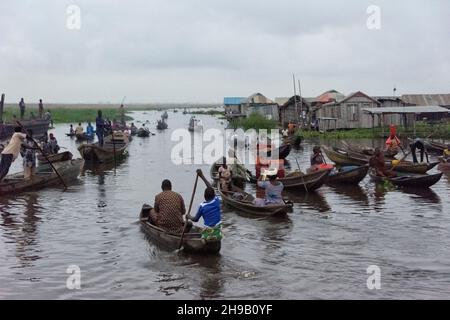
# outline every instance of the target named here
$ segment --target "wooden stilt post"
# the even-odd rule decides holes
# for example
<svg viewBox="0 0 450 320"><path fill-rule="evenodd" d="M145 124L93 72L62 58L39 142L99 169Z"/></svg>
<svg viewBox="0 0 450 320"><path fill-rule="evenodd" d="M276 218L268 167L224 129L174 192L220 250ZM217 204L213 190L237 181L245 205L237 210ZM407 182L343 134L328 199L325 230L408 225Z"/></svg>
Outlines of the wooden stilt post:
<svg viewBox="0 0 450 320"><path fill-rule="evenodd" d="M4 123L3 122L3 117L4 105L5 95L6 94L2 93L0 103L0 124Z"/></svg>

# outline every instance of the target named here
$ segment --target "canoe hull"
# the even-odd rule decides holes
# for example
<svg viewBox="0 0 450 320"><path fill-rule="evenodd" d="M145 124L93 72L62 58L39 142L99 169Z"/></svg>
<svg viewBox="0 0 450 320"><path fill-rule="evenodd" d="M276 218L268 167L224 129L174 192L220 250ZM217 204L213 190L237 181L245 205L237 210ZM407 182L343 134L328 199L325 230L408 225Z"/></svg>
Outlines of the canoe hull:
<svg viewBox="0 0 450 320"><path fill-rule="evenodd" d="M334 185L355 185L357 184L365 178L369 170L369 166L368 165L364 165L364 166L357 167L351 170L338 172L337 174L331 175L331 173L328 177L327 184Z"/></svg>
<svg viewBox="0 0 450 320"><path fill-rule="evenodd" d="M15 193L31 190L44 188L60 184L61 183L57 175L52 170L49 164L37 168L36 174L29 180L23 180L23 173L20 173L8 176L0 184L0 195ZM65 182L68 183L76 179L79 175L84 164L84 159L76 159L63 162L54 163L54 165Z"/></svg>
<svg viewBox="0 0 450 320"><path fill-rule="evenodd" d="M421 189L430 187L437 183L441 178L443 174L442 172L437 174L429 175L425 174L415 175L403 176L392 178L385 178L375 175L374 171L370 171L369 174L372 180L378 183L382 183L386 180L390 181L393 185L400 187Z"/></svg>
<svg viewBox="0 0 450 320"><path fill-rule="evenodd" d="M46 160L48 159L51 163L66 161L70 160L73 158L73 154L71 152L67 151L47 156L47 158L47 159L45 157L41 155L37 155L37 159L39 160L39 165L48 164L48 161Z"/></svg>
<svg viewBox="0 0 450 320"><path fill-rule="evenodd" d="M81 155L84 159L88 161L101 163L114 161L114 158L120 159L126 156L126 150L128 145L121 143L116 145L115 154L114 152L114 148L110 146L106 148L99 147L98 144L85 144L81 145L78 149Z"/></svg>
<svg viewBox="0 0 450 320"><path fill-rule="evenodd" d="M292 204L277 205L263 206L261 207L253 205L254 204L235 200L230 197L220 190L220 185L218 190L221 197L225 205L226 205L238 211L255 216L263 217L278 216L282 216L288 214L292 209Z"/></svg>
<svg viewBox="0 0 450 320"><path fill-rule="evenodd" d="M185 252L197 254L216 254L220 252L221 248L221 240L206 241L202 239L198 228L194 226L191 232L184 234L182 246ZM141 212L141 225L144 232L152 241L165 248L171 250L175 250L179 248L181 237L181 235L177 235L171 234L160 228L152 224L147 220L142 219L142 209Z"/></svg>
<svg viewBox="0 0 450 320"><path fill-rule="evenodd" d="M288 176L284 178L278 178L283 184L285 189L292 189L297 191L308 192L313 191L319 188L327 181L329 174L331 170L320 170L311 173L297 176L290 177Z"/></svg>

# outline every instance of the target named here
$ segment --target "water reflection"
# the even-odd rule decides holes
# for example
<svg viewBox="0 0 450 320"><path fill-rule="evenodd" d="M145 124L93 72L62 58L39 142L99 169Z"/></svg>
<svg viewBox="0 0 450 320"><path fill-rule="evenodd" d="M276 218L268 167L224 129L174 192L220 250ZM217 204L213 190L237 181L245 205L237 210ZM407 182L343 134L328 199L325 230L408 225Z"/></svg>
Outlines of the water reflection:
<svg viewBox="0 0 450 320"><path fill-rule="evenodd" d="M39 216L41 209L38 200L38 195L35 193L30 193L28 194L23 194L19 197L10 199L4 198L0 198L0 204L2 208L2 226L11 231L4 234L16 244L16 256L19 261L19 268L34 266L32 262L42 258L36 253L40 251L34 249L39 245L38 240L38 223L41 219ZM22 215L18 213L23 212Z"/></svg>
<svg viewBox="0 0 450 320"><path fill-rule="evenodd" d="M349 186L343 185L341 186L330 186L330 189L336 194L344 196L355 202L354 205L368 206L369 204L369 198L366 192L360 185Z"/></svg>
<svg viewBox="0 0 450 320"><path fill-rule="evenodd" d="M441 199L433 190L429 188L421 189L404 188L400 190L404 193L411 195L411 199L419 201L428 204L439 204L441 203Z"/></svg>
<svg viewBox="0 0 450 320"><path fill-rule="evenodd" d="M284 195L296 204L300 204L300 207L310 209L316 210L320 212L327 212L331 210L331 208L326 199L320 191L308 192L307 193L303 192L296 192L292 190L285 190Z"/></svg>

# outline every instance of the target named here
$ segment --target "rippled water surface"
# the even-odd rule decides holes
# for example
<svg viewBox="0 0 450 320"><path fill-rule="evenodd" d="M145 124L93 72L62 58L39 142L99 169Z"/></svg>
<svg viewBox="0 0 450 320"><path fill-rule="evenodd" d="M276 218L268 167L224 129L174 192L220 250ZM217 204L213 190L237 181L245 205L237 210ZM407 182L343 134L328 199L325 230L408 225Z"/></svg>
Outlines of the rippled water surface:
<svg viewBox="0 0 450 320"><path fill-rule="evenodd" d="M0 198L0 298L63 299L83 298L146 299L190 299L233 298L237 299L362 298L450 298L450 178L444 175L440 182L427 191L384 190L376 187L367 176L357 187L343 188L322 187L315 194L290 193L285 194L295 201L294 211L288 218L276 219L248 218L228 209L224 211L224 238L220 256L202 257L164 250L146 239L136 218L144 201L152 203L155 194L159 192L162 179L171 178L175 190L182 193L187 203L191 194L197 166L176 166L169 159L174 143L170 139L172 130L187 126L190 115L169 112L169 130L145 139L136 137L130 144L129 157L115 169L109 166L84 170L78 181L65 192L58 189L48 189ZM366 284L368 275L365 271L370 264L381 267L381 290L368 290ZM81 290L66 289L67 269L70 264L81 268ZM306 141L302 149L290 152L291 166L296 166L294 158L298 158L303 169L307 167L310 152L314 143ZM55 131L61 145L79 155L75 141L63 136L68 126L58 126ZM154 128L159 112L151 111L134 113L135 120L150 121L148 125ZM207 116L200 116L206 128L224 128L221 120ZM194 201L200 203L203 187ZM203 172L209 172L209 165L202 165ZM21 167L18 160L13 169L17 171Z"/></svg>

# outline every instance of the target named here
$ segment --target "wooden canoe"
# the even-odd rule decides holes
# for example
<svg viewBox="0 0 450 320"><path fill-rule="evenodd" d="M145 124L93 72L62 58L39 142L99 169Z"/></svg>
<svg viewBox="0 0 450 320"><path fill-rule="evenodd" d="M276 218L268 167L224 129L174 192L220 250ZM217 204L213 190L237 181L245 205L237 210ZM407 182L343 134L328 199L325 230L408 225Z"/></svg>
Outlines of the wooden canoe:
<svg viewBox="0 0 450 320"><path fill-rule="evenodd" d="M0 184L0 195L2 195L21 192L34 189L40 189L60 184L61 182L56 173L52 170L51 166L47 164L36 168L36 171L30 180L24 180L23 176L23 172L6 176ZM76 159L62 162L58 162L53 164L65 182L67 183L77 178L84 164L84 159Z"/></svg>
<svg viewBox="0 0 450 320"><path fill-rule="evenodd" d="M269 149L266 151L261 150L262 154L266 152L268 157L272 157L272 155L278 154L278 159L285 159L289 154L291 150L292 149L291 144L287 143L288 144L283 144L277 149L273 150L273 151Z"/></svg>
<svg viewBox="0 0 450 320"><path fill-rule="evenodd" d="M326 183L332 185L336 184L343 185L356 185L365 178L369 170L368 164L363 166L358 166L342 167L338 168L336 173L331 172Z"/></svg>
<svg viewBox="0 0 450 320"><path fill-rule="evenodd" d="M150 131L148 129L140 128L139 129L137 132L137 136L140 137L149 137L150 135Z"/></svg>
<svg viewBox="0 0 450 320"><path fill-rule="evenodd" d="M348 143L345 141L341 141L342 145L344 145L347 150L351 152L358 153L362 155L371 156L373 156L375 152L375 148L373 148L365 146L361 146ZM394 158L396 154L397 156L398 150L384 150L383 152L385 157L388 158Z"/></svg>
<svg viewBox="0 0 450 320"><path fill-rule="evenodd" d="M142 228L146 235L154 242L170 250L175 250L179 248L181 237L181 235L170 233L161 228L154 225L146 218L151 207L144 205L141 210L140 217ZM207 241L201 238L200 228L193 226L191 230L183 235L182 247L184 251L191 253L202 254L217 254L221 248L221 240Z"/></svg>
<svg viewBox="0 0 450 320"><path fill-rule="evenodd" d="M107 162L114 161L114 146L109 145L107 146L106 144L102 147L99 146L97 142L93 144L84 144L80 145L78 149L81 155L84 159L88 161L99 162ZM127 144L123 144L117 143L115 147L115 155L116 159L123 158L126 154Z"/></svg>
<svg viewBox="0 0 450 320"><path fill-rule="evenodd" d="M237 181L242 182L248 182L255 183L257 178L253 176L246 172L246 168L241 164L236 162L233 164L229 164L232 174L232 181L235 182ZM210 178L215 182L219 181L219 176L218 169L220 168L221 164L220 165L221 159L220 159L215 162L212 165L210 169Z"/></svg>
<svg viewBox="0 0 450 320"><path fill-rule="evenodd" d="M329 159L335 163L340 166L354 166L352 165L361 166L367 164L369 160L369 157L360 155L352 154L345 150L335 147L333 148L325 146L321 147Z"/></svg>
<svg viewBox="0 0 450 320"><path fill-rule="evenodd" d="M85 133L81 134L76 134L75 136L77 141L79 142L86 141L90 141L94 139L94 136L88 135Z"/></svg>
<svg viewBox="0 0 450 320"><path fill-rule="evenodd" d="M265 217L285 215L292 210L292 203L281 204L277 204L264 206L257 206L253 204L254 197L251 195L241 190L235 190L244 195L243 200L237 200L232 198L232 194L235 192L225 192L221 190L219 184L218 191L224 204L234 209L238 212L241 212L256 216Z"/></svg>
<svg viewBox="0 0 450 320"><path fill-rule="evenodd" d="M113 135L108 136L104 138L104 144L101 148L98 143L84 144L80 145L78 149L82 157L86 160L93 162L103 163L104 162L114 161L114 159L118 160L124 158L127 154L127 148L129 143L129 139L128 135L124 133L119 131L115 131Z"/></svg>
<svg viewBox="0 0 450 320"><path fill-rule="evenodd" d="M332 148L326 146L322 146L322 148L329 159L334 162L339 166L359 166L368 164L371 156L367 156L347 151L336 147ZM401 172L423 174L435 167L440 162L426 163L414 163L410 161L403 160L402 162L394 167L394 171ZM387 168L391 168L393 163L389 160L385 162Z"/></svg>
<svg viewBox="0 0 450 320"><path fill-rule="evenodd" d="M450 172L450 162L440 162L438 166L438 170L444 172Z"/></svg>
<svg viewBox="0 0 450 320"><path fill-rule="evenodd" d="M371 179L377 183L381 183L387 180L393 184L400 187L419 188L428 188L437 183L441 178L443 174L442 172L440 173L430 175L426 174L402 174L397 177L391 178L381 177L377 175L373 169L369 173Z"/></svg>
<svg viewBox="0 0 450 320"><path fill-rule="evenodd" d="M66 161L70 160L73 158L73 154L71 152L67 151L64 152L61 152L56 154L48 155L46 160L46 158L43 155L39 154L38 153L37 158L38 160L40 165L45 164L46 164L50 161L52 163ZM47 160L48 158L48 162Z"/></svg>
<svg viewBox="0 0 450 320"><path fill-rule="evenodd" d="M308 192L313 191L321 187L327 180L329 174L331 170L319 170L311 173L305 174L298 172L293 172L289 174L284 178L280 178L277 180L281 181L286 189L294 189L298 191L304 191Z"/></svg>

